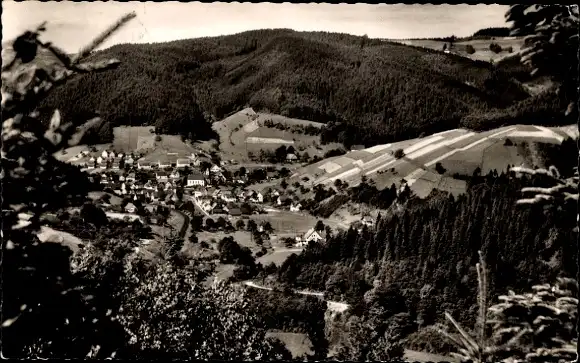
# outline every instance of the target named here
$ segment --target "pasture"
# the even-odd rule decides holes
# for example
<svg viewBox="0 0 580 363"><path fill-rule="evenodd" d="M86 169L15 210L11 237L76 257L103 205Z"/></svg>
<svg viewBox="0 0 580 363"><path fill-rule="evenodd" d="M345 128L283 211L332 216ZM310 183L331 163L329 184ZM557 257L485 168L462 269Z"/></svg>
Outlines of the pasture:
<svg viewBox="0 0 580 363"><path fill-rule="evenodd" d="M299 169L290 179L289 183L308 177L315 184L332 185L337 179L348 182L352 186L357 185L363 175L374 181L379 189L388 187L392 184L398 185L404 179L410 182L411 189L420 195L428 195L432 189L436 188L458 193L465 188L465 182L448 180L455 175L471 176L478 167L485 174L495 169L499 172L507 169L508 165L522 165L539 164L533 157L533 153L527 153L519 147L523 141L556 144L560 144L564 138L570 135L577 135L577 127L540 127L529 125L515 125L479 133L461 129L451 130L412 140L376 146L362 150L350 152L342 156L329 158ZM394 158L394 151L403 149L403 155L398 158ZM510 139L518 147L506 145L506 139ZM445 170L436 170L439 163Z"/></svg>
<svg viewBox="0 0 580 363"><path fill-rule="evenodd" d="M114 140L112 145L115 150L125 152L130 152L136 150L145 149L149 149L146 140L150 140L153 141L155 136L153 132L155 127L149 126L142 127L128 126L113 127Z"/></svg>
<svg viewBox="0 0 580 363"><path fill-rule="evenodd" d="M282 145L293 146L299 153L307 153L312 157L316 155L321 157L330 150L341 146L336 144L321 145L319 136L293 132L290 128L294 126L309 126L320 129L324 124L310 121L289 118L279 115L263 113L256 113L249 109L245 109L211 125L219 136L220 141L219 148L223 158L240 162L246 162L250 160L248 153L252 153L257 156L261 150L268 150L273 151ZM195 144L209 152L212 147L207 141ZM278 124L286 126L288 130L276 128ZM275 125L271 127L264 125L270 121Z"/></svg>
<svg viewBox="0 0 580 363"><path fill-rule="evenodd" d="M523 37L498 37L493 39L478 39L456 42L451 50L451 52L470 59L484 61L488 62L493 60L494 62L510 54L507 50L511 46L514 52L518 52L523 45ZM442 51L445 43L449 46L448 42L436 40L418 39L412 40L394 40L392 41L408 45L435 50ZM501 46L502 52L496 53L490 50L490 43L495 43ZM467 53L467 46L470 45L475 49L475 53L471 54Z"/></svg>

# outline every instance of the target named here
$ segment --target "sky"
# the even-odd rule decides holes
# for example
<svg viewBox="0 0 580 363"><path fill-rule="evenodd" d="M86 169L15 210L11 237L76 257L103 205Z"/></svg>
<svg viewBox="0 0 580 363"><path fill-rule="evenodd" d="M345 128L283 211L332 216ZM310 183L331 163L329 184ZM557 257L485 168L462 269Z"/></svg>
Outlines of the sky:
<svg viewBox="0 0 580 363"><path fill-rule="evenodd" d="M288 28L300 31L324 31L366 35L372 38L399 39L471 35L480 28L506 26L504 15L508 7L504 5L392 5L350 4L235 3L166 2L162 3L148 2L42 2L34 1L16 2L3 0L2 24L3 42L17 36L24 30L35 27L47 20L47 30L41 39L49 40L66 51L75 52L121 16L133 10L138 16L106 42L102 48L121 43L149 43L191 38L232 34L248 30L270 28Z"/></svg>

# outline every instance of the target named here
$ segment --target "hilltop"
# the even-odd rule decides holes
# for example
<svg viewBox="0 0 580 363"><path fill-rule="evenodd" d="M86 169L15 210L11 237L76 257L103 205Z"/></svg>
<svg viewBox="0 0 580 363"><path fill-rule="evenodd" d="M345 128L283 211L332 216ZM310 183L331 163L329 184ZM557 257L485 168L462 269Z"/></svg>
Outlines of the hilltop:
<svg viewBox="0 0 580 363"><path fill-rule="evenodd" d="M233 35L150 44L121 44L96 53L93 58L115 57L123 62L118 68L104 73L80 75L54 91L43 105L45 109L60 108L65 118L83 120L96 109L107 123L101 127L100 142L111 142L112 128L119 125L156 126L158 133L180 134L193 139L203 140L215 137L210 122L221 119L248 106L257 111L279 114L288 117L326 123L320 138L324 142L372 145L402 140L459 127L483 127L498 120L503 124L511 123L533 106L546 114L545 123L551 122L557 108L552 95L530 96L521 82L529 81L528 70L516 63L499 69L486 62L473 61L457 55L380 40L335 33L315 33L279 29L251 31Z"/></svg>

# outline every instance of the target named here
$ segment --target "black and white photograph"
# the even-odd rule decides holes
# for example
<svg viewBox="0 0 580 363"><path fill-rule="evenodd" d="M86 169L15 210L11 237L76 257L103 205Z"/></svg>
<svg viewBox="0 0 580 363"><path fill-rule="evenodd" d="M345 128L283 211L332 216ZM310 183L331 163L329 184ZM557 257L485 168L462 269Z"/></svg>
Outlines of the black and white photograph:
<svg viewBox="0 0 580 363"><path fill-rule="evenodd" d="M4 359L175 361L308 361L494 363L561 363L577 361L578 325L578 163L578 91L579 13L577 5L425 4L190 2L2 1L2 134L0 178L2 213L0 356Z"/></svg>

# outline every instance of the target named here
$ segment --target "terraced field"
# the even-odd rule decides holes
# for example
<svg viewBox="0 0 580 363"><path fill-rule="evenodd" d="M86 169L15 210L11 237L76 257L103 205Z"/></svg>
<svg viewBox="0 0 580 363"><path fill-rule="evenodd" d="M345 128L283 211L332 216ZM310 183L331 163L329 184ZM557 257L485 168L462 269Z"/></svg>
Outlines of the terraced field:
<svg viewBox="0 0 580 363"><path fill-rule="evenodd" d="M466 186L464 181L455 179L454 176L470 176L479 167L484 174L495 169L499 172L507 169L509 165L533 165L535 161L522 152L523 143L533 142L559 144L565 139L571 137L578 138L578 129L575 125L563 127L547 127L524 125L516 125L479 133L463 129L455 129L431 135L423 138L376 146L362 150L351 152L341 156L326 159L298 170L292 177L293 181L301 179L306 176L318 184L329 185L339 179L353 185L359 183L363 175L375 181L377 187L382 188L394 184L399 185L404 179L419 196L427 195L435 188L457 193L463 192ZM404 156L397 159L394 155L396 150L403 150Z"/></svg>

